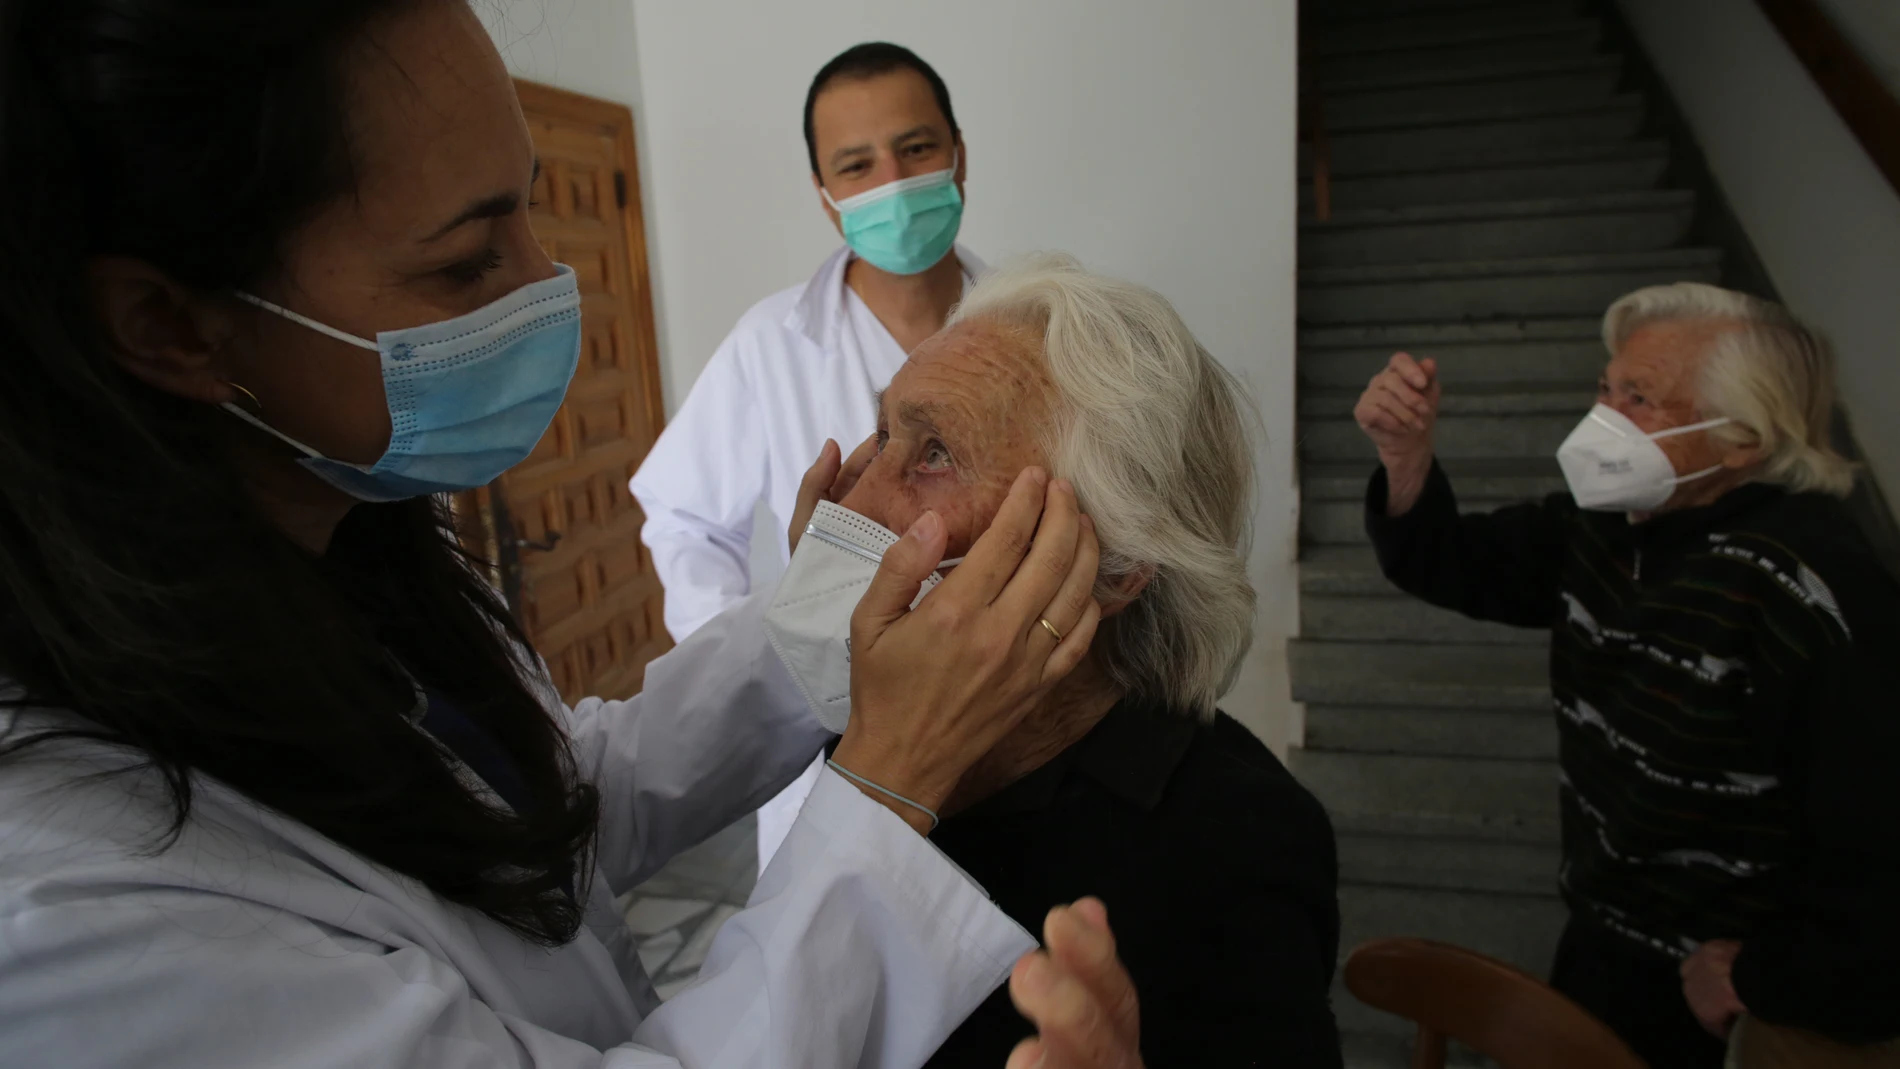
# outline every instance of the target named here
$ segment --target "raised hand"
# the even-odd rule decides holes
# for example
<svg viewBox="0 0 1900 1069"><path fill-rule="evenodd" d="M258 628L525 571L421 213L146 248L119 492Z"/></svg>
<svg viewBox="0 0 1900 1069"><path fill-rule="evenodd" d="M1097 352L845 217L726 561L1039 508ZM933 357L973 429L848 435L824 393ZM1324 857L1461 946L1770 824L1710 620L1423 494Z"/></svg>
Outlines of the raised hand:
<svg viewBox="0 0 1900 1069"><path fill-rule="evenodd" d="M1009 980L1011 997L1020 1012L1038 1027L1038 1036L1022 1042L1011 1055L1006 1069L1141 1069L1138 999L1132 981L1119 961L1103 902L1087 897L1070 906L1051 910L1044 924L1045 950L1032 952L1019 961Z"/></svg>
<svg viewBox="0 0 1900 1069"><path fill-rule="evenodd" d="M1395 353L1386 367L1372 378L1354 409L1355 420L1377 448L1388 479L1388 513L1396 516L1408 511L1422 489L1433 459L1433 437L1442 390L1434 359L1415 360L1409 353Z"/></svg>

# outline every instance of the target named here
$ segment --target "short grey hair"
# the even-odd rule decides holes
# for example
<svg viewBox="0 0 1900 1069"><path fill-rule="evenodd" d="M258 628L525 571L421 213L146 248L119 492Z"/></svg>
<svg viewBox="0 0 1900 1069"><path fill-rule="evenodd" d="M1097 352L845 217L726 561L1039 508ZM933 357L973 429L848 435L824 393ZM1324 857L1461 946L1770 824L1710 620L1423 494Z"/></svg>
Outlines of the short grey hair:
<svg viewBox="0 0 1900 1069"><path fill-rule="evenodd" d="M1833 448L1830 438L1835 403L1834 354L1825 337L1773 301L1700 283L1683 282L1642 288L1621 298L1608 310L1603 322L1603 340L1613 356L1640 327L1663 322L1699 320L1723 328L1706 353L1697 384L1697 408L1701 418L1727 417L1732 422L1710 430L1711 435L1738 444L1759 444L1764 461L1756 481L1780 485L1792 491L1816 491L1844 498L1853 490L1854 466Z"/></svg>
<svg viewBox="0 0 1900 1069"><path fill-rule="evenodd" d="M1244 565L1252 512L1253 474L1247 407L1237 381L1200 345L1170 303L1153 289L1088 273L1068 255L1043 253L1013 262L981 277L951 316L948 325L977 320L1036 332L1057 397L1041 440L1053 474L1073 482L1081 505L1094 520L1103 555L1097 597L1108 598L1112 581L1149 573L1147 588L1122 614L1105 622L1094 646L1098 656L1118 685L1205 720L1233 682L1252 640L1255 595Z"/></svg>

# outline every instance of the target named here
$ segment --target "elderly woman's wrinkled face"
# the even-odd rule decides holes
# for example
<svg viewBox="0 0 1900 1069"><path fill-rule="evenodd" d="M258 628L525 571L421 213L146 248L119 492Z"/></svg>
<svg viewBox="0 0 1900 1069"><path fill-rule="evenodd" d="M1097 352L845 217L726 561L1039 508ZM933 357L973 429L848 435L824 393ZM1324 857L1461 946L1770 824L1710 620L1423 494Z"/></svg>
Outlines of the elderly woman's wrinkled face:
<svg viewBox="0 0 1900 1069"><path fill-rule="evenodd" d="M879 453L841 504L901 534L928 509L943 518L949 537L946 557L962 556L990 523L1012 483L1024 467L1047 463L1036 435L1049 417L1052 388L1041 357L1039 335L1026 329L969 321L936 334L917 348L881 396L878 418Z"/></svg>
<svg viewBox="0 0 1900 1069"><path fill-rule="evenodd" d="M1725 327L1722 323L1679 321L1648 324L1630 333L1607 367L1597 389L1599 401L1619 412L1648 434L1701 421L1696 409L1695 388L1704 355ZM1680 475L1698 472L1722 463L1726 450L1707 433L1684 433L1655 440Z"/></svg>

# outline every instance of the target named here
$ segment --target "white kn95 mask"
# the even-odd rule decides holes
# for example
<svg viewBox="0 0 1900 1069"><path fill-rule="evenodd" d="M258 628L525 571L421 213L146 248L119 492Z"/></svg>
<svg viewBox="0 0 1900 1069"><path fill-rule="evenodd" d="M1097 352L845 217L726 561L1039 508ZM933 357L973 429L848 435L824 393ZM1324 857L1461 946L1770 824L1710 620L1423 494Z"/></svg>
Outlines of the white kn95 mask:
<svg viewBox="0 0 1900 1069"><path fill-rule="evenodd" d="M822 726L842 735L850 718L851 663L851 617L889 548L902 537L866 517L830 502L819 502L802 536L763 620L769 639ZM913 607L944 578L935 570L923 583ZM939 569L960 564L963 557L941 562Z"/></svg>
<svg viewBox="0 0 1900 1069"><path fill-rule="evenodd" d="M1678 485L1705 477L1721 469L1719 465L1679 477L1656 439L1702 431L1731 421L1724 417L1647 434L1619 411L1599 402L1561 445L1556 453L1568 486L1580 508L1594 510L1650 512L1667 502Z"/></svg>

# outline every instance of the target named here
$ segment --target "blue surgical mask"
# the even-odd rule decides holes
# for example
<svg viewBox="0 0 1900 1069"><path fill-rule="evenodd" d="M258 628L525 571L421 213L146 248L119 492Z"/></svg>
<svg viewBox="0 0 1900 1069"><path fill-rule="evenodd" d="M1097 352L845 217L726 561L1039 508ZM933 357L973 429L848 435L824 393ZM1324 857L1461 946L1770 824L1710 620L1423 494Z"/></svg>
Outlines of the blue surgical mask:
<svg viewBox="0 0 1900 1069"><path fill-rule="evenodd" d="M898 275L916 275L939 263L953 246L960 227L963 203L955 182L958 157L954 154L950 168L894 181L839 202L821 189L828 204L839 213L843 238L856 255L879 269Z"/></svg>
<svg viewBox="0 0 1900 1069"><path fill-rule="evenodd" d="M373 465L358 465L328 458L231 402L222 407L306 454L300 463L341 491L366 502L389 501L482 487L525 458L544 435L562 401L577 366L581 342L579 290L572 268L557 264L558 275L517 290L473 312L442 322L378 333L375 342L351 335L249 294L238 293L239 298L323 334L379 354L384 391L393 429L389 447Z"/></svg>

